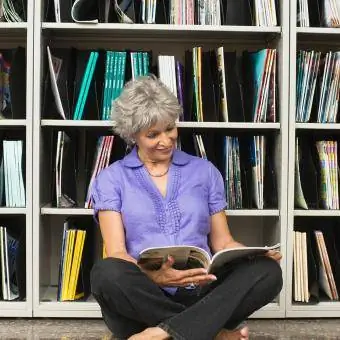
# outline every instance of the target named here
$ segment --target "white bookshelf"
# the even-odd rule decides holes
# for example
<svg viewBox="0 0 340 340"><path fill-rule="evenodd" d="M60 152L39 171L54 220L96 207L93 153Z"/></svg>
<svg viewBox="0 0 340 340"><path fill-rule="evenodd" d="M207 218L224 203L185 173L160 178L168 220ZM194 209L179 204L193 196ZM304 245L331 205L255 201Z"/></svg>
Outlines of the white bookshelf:
<svg viewBox="0 0 340 340"><path fill-rule="evenodd" d="M322 301L317 304L303 303L293 302L293 294L293 236L294 224L297 219L301 220L305 219L305 224L308 225L308 219L315 218L331 218L340 216L340 211L336 210L326 210L312 209L308 210L294 209L294 196L295 138L298 133L311 134L314 132L328 134L333 132L337 135L340 128L340 124L300 123L295 123L296 87L296 54L299 49L306 49L310 50L314 48L322 51L326 51L340 47L340 29L319 27L310 27L306 28L296 27L296 16L297 0L290 1L290 84L289 95L290 99L289 104L289 136L288 191L287 199L288 205L287 244L287 263L286 300L286 316L299 318L312 317L340 317L340 302Z"/></svg>
<svg viewBox="0 0 340 340"><path fill-rule="evenodd" d="M88 215L93 216L93 209L81 208L56 208L51 206L51 204L47 204L41 208L41 215L77 215L84 216ZM272 209L265 209L261 210L255 209L237 209L233 210L225 210L226 216L252 216L256 217L265 216L280 216L280 210Z"/></svg>
<svg viewBox="0 0 340 340"><path fill-rule="evenodd" d="M186 128L209 129L223 129L246 130L280 130L280 123L253 123L231 122L226 123L220 122L189 122L181 121L176 124L178 128ZM41 119L41 126L58 127L68 127L105 128L109 128L113 125L110 121L92 120L73 120L51 119Z"/></svg>
<svg viewBox="0 0 340 340"><path fill-rule="evenodd" d="M195 46L211 49L222 45L231 50L257 49L269 47L274 47L278 49L279 119L278 123L254 123L178 122L179 130L202 129L213 132L218 131L226 134L238 132L255 134L260 133L275 135L276 151L275 156L278 193L278 208L261 210L251 209L227 210L229 223L235 237L249 244L267 244L273 242L281 242L281 250L284 256L281 264L284 278L286 282L286 244L288 169L288 114L289 66L289 9L281 0L281 27L209 26L198 26L126 24L105 24L89 25L69 23L54 24L41 21L44 0L36 0L34 18L34 97L33 110L34 114L33 127L33 186L34 190L33 201L33 313L33 317L101 317L99 307L93 299L85 302L56 302L56 296L58 249L61 242L60 238L63 218L70 216L92 219L93 210L81 208L63 209L53 207L43 192L51 185L48 178L49 174L44 173L44 161L47 151L44 141L52 130L61 129L87 131L98 129L108 132L111 126L111 122L85 120L81 121L46 119L41 110L41 94L44 72L44 57L47 43L53 47L102 48L106 49L143 48L154 51L154 57L158 54L172 54L180 58L184 56L184 51ZM285 296L286 286L276 300L255 313L252 317L263 318L285 318Z"/></svg>
<svg viewBox="0 0 340 340"><path fill-rule="evenodd" d="M3 120L0 120L0 128L3 127L8 127L8 128L12 127L16 128L17 127L26 127L27 121L26 119L7 119Z"/></svg>
<svg viewBox="0 0 340 340"><path fill-rule="evenodd" d="M109 23L105 24L101 23L97 24L55 23L50 23L44 22L41 27L43 31L47 32L52 36L57 35L62 39L69 39L70 35L77 36L77 38L86 40L87 37L92 36L98 37L99 33L102 40L113 39L143 39L143 40L159 38L166 38L168 41L173 39L180 40L187 40L191 41L196 38L202 41L208 40L209 41L222 39L228 37L247 39L260 38L270 40L274 37L279 37L281 33L280 27L228 26L218 26L208 25L204 26L194 25L172 25L150 24L125 24Z"/></svg>
<svg viewBox="0 0 340 340"><path fill-rule="evenodd" d="M24 300L0 301L0 317L32 317L32 274L33 270L32 263L32 185L32 116L33 94L33 79L30 75L33 68L33 24L34 4L33 0L28 0L27 7L27 22L21 23L14 23L0 22L0 51L3 49L13 49L20 46L25 48L26 54L26 68L27 72L26 77L26 110L24 119L4 119L0 120L0 130L6 131L6 134L10 136L13 131L16 135L18 131L24 140L25 150L26 155L25 160L26 167L23 171L23 175L26 179L25 191L26 193L26 202L25 207L16 208L14 207L0 207L0 223L3 224L2 219L9 219L14 222L20 224L20 228L25 229L26 235L25 243L26 249L26 271L26 296Z"/></svg>

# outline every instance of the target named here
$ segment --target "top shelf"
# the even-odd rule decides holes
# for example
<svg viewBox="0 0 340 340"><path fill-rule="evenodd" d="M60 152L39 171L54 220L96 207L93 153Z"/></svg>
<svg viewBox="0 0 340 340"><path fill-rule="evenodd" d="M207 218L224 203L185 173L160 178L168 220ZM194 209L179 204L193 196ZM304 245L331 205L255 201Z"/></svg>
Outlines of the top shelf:
<svg viewBox="0 0 340 340"><path fill-rule="evenodd" d="M20 31L28 29L27 28L27 23L25 22L16 23L8 22L0 22L0 31L11 30L11 31L16 30L20 30Z"/></svg>
<svg viewBox="0 0 340 340"><path fill-rule="evenodd" d="M340 35L340 28L336 28L318 27L298 27L296 28L297 34L305 35L303 34L311 34L330 35Z"/></svg>
<svg viewBox="0 0 340 340"><path fill-rule="evenodd" d="M18 23L14 23L0 22L0 36L1 40L11 40L14 38L24 38L26 37L27 29L27 24L26 22Z"/></svg>
<svg viewBox="0 0 340 340"><path fill-rule="evenodd" d="M42 31L49 35L67 39L74 38L82 38L87 39L91 38L98 39L100 33L100 39L122 40L130 37L143 39L156 38L163 38L181 40L196 39L203 40L239 38L260 39L270 39L281 35L281 27L234 26L223 25L219 26L207 25L175 25L153 24L130 24L110 23L88 24L66 23L49 23L46 22L42 23Z"/></svg>
<svg viewBox="0 0 340 340"><path fill-rule="evenodd" d="M327 44L334 43L338 45L340 42L340 28L313 27L297 27L296 30L297 37L298 41L303 41L323 43Z"/></svg>

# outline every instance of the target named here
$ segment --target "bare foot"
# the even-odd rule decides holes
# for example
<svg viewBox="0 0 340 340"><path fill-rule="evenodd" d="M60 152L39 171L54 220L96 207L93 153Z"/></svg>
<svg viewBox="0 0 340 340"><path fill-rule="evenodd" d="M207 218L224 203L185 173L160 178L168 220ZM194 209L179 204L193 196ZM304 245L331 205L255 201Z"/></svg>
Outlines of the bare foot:
<svg viewBox="0 0 340 340"><path fill-rule="evenodd" d="M145 331L132 335L134 336L129 337L128 340L166 340L170 339L170 338L169 334L159 327L151 327L144 330Z"/></svg>
<svg viewBox="0 0 340 340"><path fill-rule="evenodd" d="M214 340L248 340L249 338L249 330L247 326L244 327L234 331L230 331L225 329L222 329L215 338Z"/></svg>

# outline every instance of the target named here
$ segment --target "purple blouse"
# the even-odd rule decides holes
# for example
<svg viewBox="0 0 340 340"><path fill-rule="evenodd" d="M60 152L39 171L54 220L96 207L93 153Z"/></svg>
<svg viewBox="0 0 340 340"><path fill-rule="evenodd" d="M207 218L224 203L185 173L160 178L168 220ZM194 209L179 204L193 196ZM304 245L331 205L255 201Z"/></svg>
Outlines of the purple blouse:
<svg viewBox="0 0 340 340"><path fill-rule="evenodd" d="M166 196L163 197L137 155L136 147L121 160L115 162L100 172L95 181L92 188L92 195L95 220L99 210L113 210L121 213L125 232L127 252L137 260L139 252L148 247L176 245L192 245L200 247L211 253L208 244L208 236L211 227L210 216L224 209L226 204L223 178L215 166L210 162L178 150L174 151L171 165L169 171Z"/></svg>

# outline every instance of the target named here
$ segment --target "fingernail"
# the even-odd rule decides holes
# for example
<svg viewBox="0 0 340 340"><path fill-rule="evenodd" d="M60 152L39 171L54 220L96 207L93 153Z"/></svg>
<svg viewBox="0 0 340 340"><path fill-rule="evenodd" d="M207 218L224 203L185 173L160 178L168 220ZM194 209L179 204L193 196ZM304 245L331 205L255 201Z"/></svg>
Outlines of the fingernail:
<svg viewBox="0 0 340 340"><path fill-rule="evenodd" d="M215 277L214 275L212 278L213 281L216 281L217 279L216 275Z"/></svg>

